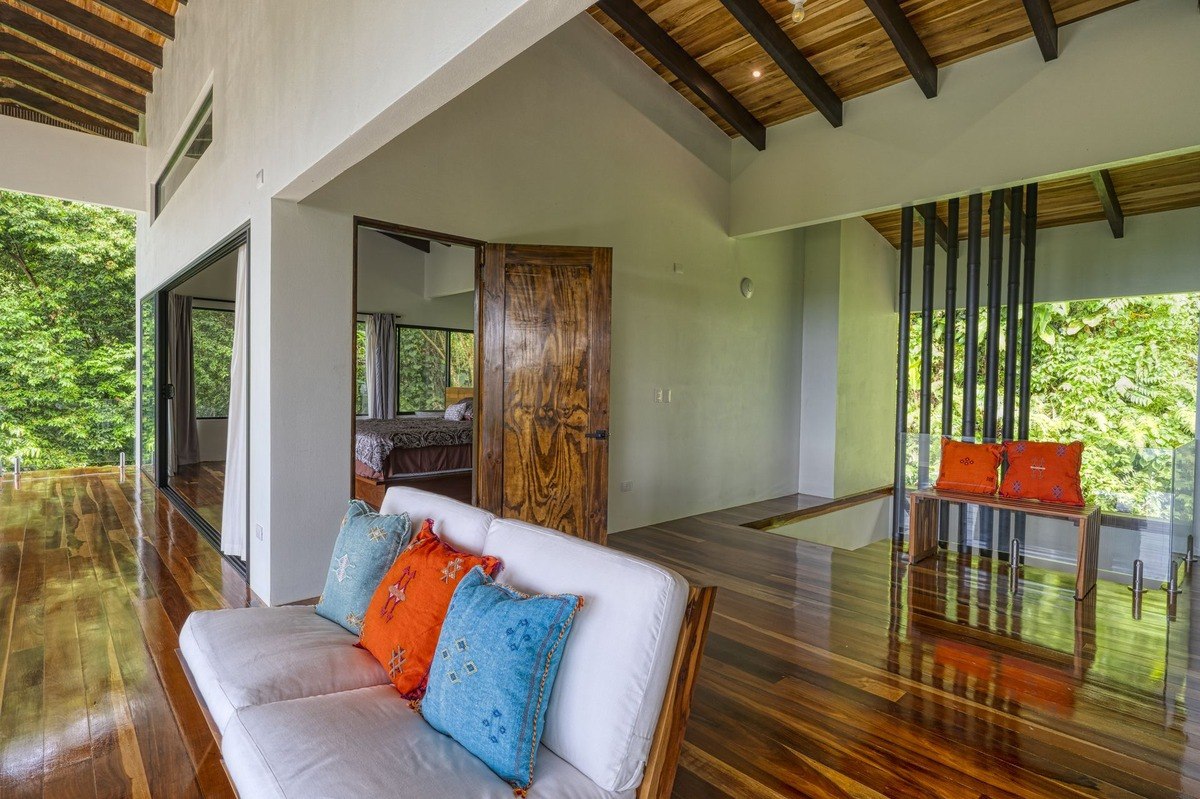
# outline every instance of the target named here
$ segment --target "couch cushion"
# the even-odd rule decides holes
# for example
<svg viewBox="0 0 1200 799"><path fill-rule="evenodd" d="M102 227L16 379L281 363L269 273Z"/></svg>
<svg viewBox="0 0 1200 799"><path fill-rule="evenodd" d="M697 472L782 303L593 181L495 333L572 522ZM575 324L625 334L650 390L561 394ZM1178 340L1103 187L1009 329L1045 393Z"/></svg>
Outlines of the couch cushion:
<svg viewBox="0 0 1200 799"><path fill-rule="evenodd" d="M334 546L323 592L315 610L318 614L357 635L362 633L362 622L368 604L385 572L412 537L413 527L407 514L390 515L377 513L365 502L356 499L350 501Z"/></svg>
<svg viewBox="0 0 1200 799"><path fill-rule="evenodd" d="M585 600L585 608L576 615L547 711L543 744L606 790L621 791L638 786L664 696L687 597L688 585L679 575L653 563L547 529L511 520L494 521L483 552L502 558L505 564L499 580L527 593L575 593Z"/></svg>
<svg viewBox="0 0 1200 799"><path fill-rule="evenodd" d="M431 518L435 521L434 532L454 547L475 554L481 553L489 525L495 517L491 513L452 499L410 487L394 486L387 490L379 512L386 514L408 513L416 530L424 519Z"/></svg>
<svg viewBox="0 0 1200 799"><path fill-rule="evenodd" d="M434 731L389 685L246 708L237 712L222 741L222 752L229 773L242 799L315 799L319 797L395 797L401 799L512 799L512 788L450 738ZM540 752L529 799L631 799L633 792L616 793L603 790L545 748Z"/></svg>
<svg viewBox="0 0 1200 799"><path fill-rule="evenodd" d="M289 699L379 685L390 685L385 671L368 652L354 646L358 637L316 614L312 607L282 607L278 608L248 608L192 612L180 632L180 651L219 730L224 731L235 711L245 707Z"/></svg>

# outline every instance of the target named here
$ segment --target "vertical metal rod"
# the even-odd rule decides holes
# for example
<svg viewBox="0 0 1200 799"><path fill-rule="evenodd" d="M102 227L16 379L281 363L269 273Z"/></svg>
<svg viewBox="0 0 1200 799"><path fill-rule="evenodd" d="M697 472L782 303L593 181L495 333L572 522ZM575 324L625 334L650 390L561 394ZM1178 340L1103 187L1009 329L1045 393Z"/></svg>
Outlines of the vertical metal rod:
<svg viewBox="0 0 1200 799"><path fill-rule="evenodd" d="M1182 590L1179 585L1178 578L1178 565L1173 555L1170 560L1169 568L1168 581L1163 587L1166 592L1171 596L1177 596Z"/></svg>
<svg viewBox="0 0 1200 799"><path fill-rule="evenodd" d="M1036 266L1036 252L1038 205L1038 184L1030 183L1025 188L1025 219L1023 229L1024 245L1024 271L1022 277L1022 306L1019 386L1018 390L1019 400L1017 438L1023 440L1029 438L1030 418L1034 299L1034 282ZM1020 512L1016 517L1016 532L1020 539L1025 540L1026 515Z"/></svg>
<svg viewBox="0 0 1200 799"><path fill-rule="evenodd" d="M1135 594L1140 594L1145 592L1144 583L1144 565L1143 561L1139 559L1134 559L1133 566L1132 580L1130 588Z"/></svg>
<svg viewBox="0 0 1200 799"><path fill-rule="evenodd" d="M13 459L13 472L15 480L20 480L22 469L22 461L20 456L15 456Z"/></svg>
<svg viewBox="0 0 1200 799"><path fill-rule="evenodd" d="M119 453L119 468L123 471L126 467L126 453L123 451Z"/></svg>
<svg viewBox="0 0 1200 799"><path fill-rule="evenodd" d="M1008 256L1008 286L1005 307L1005 346L1004 369L1002 435L1005 440L1011 440L1016 430L1016 419L1019 313L1021 270L1021 240L1023 216L1023 187L1018 186L1011 190L1009 251ZM1009 511L1001 511L999 515L999 525L1002 536L1012 536L1012 519Z"/></svg>
<svg viewBox="0 0 1200 799"><path fill-rule="evenodd" d="M968 201L967 252L966 275L964 363L963 374L964 384L963 395L962 434L964 438L973 439L976 434L977 411L978 352L980 281L983 197L981 193L971 194ZM966 507L959 506L959 551L963 553L966 549Z"/></svg>
<svg viewBox="0 0 1200 799"><path fill-rule="evenodd" d="M989 250L987 328L985 355L985 383L983 403L983 440L995 440L997 433L996 429L999 382L999 352L1001 287L1004 243L1003 235L1004 219L1004 190L996 190L991 193L989 213ZM981 535L985 550L990 550L994 516L992 509L981 508Z"/></svg>
<svg viewBox="0 0 1200 799"><path fill-rule="evenodd" d="M921 350L919 412L919 487L926 487L929 483L929 438L931 431L932 398L931 394L933 347L933 314L937 216L935 202L923 206L922 214L924 221L921 326Z"/></svg>
<svg viewBox="0 0 1200 799"><path fill-rule="evenodd" d="M912 270L914 213L912 206L902 207L902 220L898 304L897 392L896 403L895 453L893 496L893 540L900 540L903 536L903 527L905 492L905 441L907 426L907 410L909 338L911 303L911 274Z"/></svg>
<svg viewBox="0 0 1200 799"><path fill-rule="evenodd" d="M945 320L943 342L942 407L942 436L953 436L955 357L957 314L956 310L959 213L959 198L953 198L948 201L947 214L946 268L945 287ZM949 522L949 503L942 503L939 515L939 540L948 540Z"/></svg>
<svg viewBox="0 0 1200 799"><path fill-rule="evenodd" d="M1015 592L1018 586L1020 565L1022 557L1021 554L1021 542L1014 535L1010 540L1008 568L1008 572L1010 593Z"/></svg>

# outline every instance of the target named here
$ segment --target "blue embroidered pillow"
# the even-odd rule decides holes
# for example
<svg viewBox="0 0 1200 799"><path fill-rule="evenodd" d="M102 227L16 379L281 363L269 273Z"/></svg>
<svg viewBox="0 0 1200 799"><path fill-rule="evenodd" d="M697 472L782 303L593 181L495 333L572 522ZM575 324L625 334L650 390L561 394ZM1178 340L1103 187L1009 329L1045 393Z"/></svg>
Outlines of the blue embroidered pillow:
<svg viewBox="0 0 1200 799"><path fill-rule="evenodd" d="M352 633L361 634L365 611L381 579L394 560L409 542L412 532L408 514L381 515L359 500L351 500L334 548L324 590L316 609L318 614L340 625Z"/></svg>
<svg viewBox="0 0 1200 799"><path fill-rule="evenodd" d="M498 775L516 788L526 791L532 782L535 760L543 731L546 708L575 613L583 603L577 595L527 596L494 582L477 566L462 579L452 598L441 631L421 711L429 725L456 740Z"/></svg>

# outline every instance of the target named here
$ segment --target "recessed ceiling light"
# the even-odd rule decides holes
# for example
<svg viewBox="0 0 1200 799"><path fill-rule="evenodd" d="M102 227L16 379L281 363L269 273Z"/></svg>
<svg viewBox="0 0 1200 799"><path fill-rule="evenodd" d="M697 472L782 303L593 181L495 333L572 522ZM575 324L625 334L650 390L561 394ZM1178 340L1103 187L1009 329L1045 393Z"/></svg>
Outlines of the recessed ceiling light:
<svg viewBox="0 0 1200 799"><path fill-rule="evenodd" d="M752 72L752 76L756 79L761 78L763 72L759 69L754 69Z"/></svg>

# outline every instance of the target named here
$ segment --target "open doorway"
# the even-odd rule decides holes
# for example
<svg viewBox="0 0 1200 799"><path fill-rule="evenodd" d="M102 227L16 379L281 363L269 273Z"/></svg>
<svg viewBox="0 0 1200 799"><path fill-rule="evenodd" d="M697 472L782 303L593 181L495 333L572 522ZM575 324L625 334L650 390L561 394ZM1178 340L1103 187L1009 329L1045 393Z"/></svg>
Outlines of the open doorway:
<svg viewBox="0 0 1200 799"><path fill-rule="evenodd" d="M199 259L179 277L145 297L141 302L142 467L195 527L239 567L245 567L248 557L248 377L249 287L248 230L240 231Z"/></svg>
<svg viewBox="0 0 1200 799"><path fill-rule="evenodd" d="M476 275L481 242L364 220L357 224L355 248L356 274L354 470L355 496L378 507L388 486L409 485L471 503L474 498L476 349Z"/></svg>

